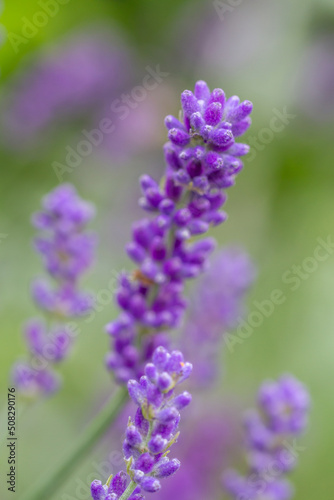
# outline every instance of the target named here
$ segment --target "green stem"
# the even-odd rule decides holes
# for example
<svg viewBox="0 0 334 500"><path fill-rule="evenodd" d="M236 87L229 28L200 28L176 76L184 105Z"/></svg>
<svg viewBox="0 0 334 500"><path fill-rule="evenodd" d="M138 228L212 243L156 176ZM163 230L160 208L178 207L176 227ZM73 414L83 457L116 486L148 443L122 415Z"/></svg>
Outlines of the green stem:
<svg viewBox="0 0 334 500"><path fill-rule="evenodd" d="M133 481L131 481L127 488L122 495L119 500L127 500L131 495L137 486L137 484Z"/></svg>
<svg viewBox="0 0 334 500"><path fill-rule="evenodd" d="M61 485L70 475L73 470L85 457L97 442L100 437L104 434L116 418L128 399L128 392L126 387L120 387L112 397L111 399L88 427L85 432L82 433L82 437L73 448L67 458L61 462L58 468L54 469L49 476L43 476L39 482L33 486L21 500L44 500L51 497Z"/></svg>

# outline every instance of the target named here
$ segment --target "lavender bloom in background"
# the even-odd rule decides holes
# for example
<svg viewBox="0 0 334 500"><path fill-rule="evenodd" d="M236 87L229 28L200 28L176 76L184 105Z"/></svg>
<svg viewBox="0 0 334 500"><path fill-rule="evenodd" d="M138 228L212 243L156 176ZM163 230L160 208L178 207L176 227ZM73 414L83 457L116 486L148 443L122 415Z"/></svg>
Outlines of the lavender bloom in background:
<svg viewBox="0 0 334 500"><path fill-rule="evenodd" d="M284 375L277 381L265 382L259 390L258 399L259 411L248 412L245 421L247 440L247 451L249 472L247 478L232 470L226 472L223 480L225 488L232 498L239 500L260 500L264 497L269 500L288 500L292 497L293 491L289 481L284 476L296 466L298 456L291 448L290 439L296 438L305 431L309 412L310 400L307 390L299 381L289 375Z"/></svg>
<svg viewBox="0 0 334 500"><path fill-rule="evenodd" d="M200 279L191 299L188 317L186 323L182 328L180 342L187 357L194 362L194 371L192 379L196 386L208 386L216 379L218 369L217 360L219 353L219 346L224 334L229 330L235 328L238 319L243 316L245 296L255 278L255 269L248 255L240 249L234 248L226 248L218 253L212 261L209 269Z"/></svg>
<svg viewBox="0 0 334 500"><path fill-rule="evenodd" d="M198 401L198 406L201 406L201 410L194 419L192 407L191 415L187 414L187 420L183 423L182 438L175 446L175 451L182 465L178 473L168 481L157 495L157 500L179 499L182 491L182 500L201 500L205 499L214 500L222 496L217 494L221 472L227 466L239 443L238 437L234 424L236 420L234 412L225 413L226 408L218 407L203 410L203 402Z"/></svg>
<svg viewBox="0 0 334 500"><path fill-rule="evenodd" d="M175 102L175 93L174 88L165 83L159 85L147 94L146 98L137 103L128 116L122 117L122 115L115 114L116 121L113 133L106 135L102 145L108 161L112 158L113 165L117 162L123 163L134 157L138 154L143 154L147 151L160 147L163 138L161 128L161 115L167 107ZM108 102L106 107L99 116L99 120L110 115L110 102Z"/></svg>
<svg viewBox="0 0 334 500"><path fill-rule="evenodd" d="M11 144L14 136L16 148L18 142L24 145L38 138L38 134L57 120L71 117L77 115L82 116L94 106L112 95L125 82L127 77L128 55L118 37L110 37L110 31L101 26L97 29L93 29L71 35L50 52L40 55L26 72L21 75L17 75L15 80L11 82L9 92L3 113L2 122L6 137Z"/></svg>
<svg viewBox="0 0 334 500"><path fill-rule="evenodd" d="M183 91L181 98L184 123L171 116L165 118L170 140L165 147L165 153L167 165L165 178L160 185L146 174L141 179L142 195L140 206L154 216L150 219L144 219L134 224L132 242L127 245L127 253L138 267L134 273L123 275L120 280L117 301L123 312L117 320L107 325L107 330L113 339L111 352L107 358L107 367L114 372L119 382L125 382L131 378L139 378L143 372L143 367L149 359L151 334L179 327L186 305L183 292L186 279L198 277L207 266L207 260L215 245L214 239L208 238L189 243L189 238L206 233L210 227L221 224L226 218L226 214L220 210L226 199L224 189L234 184L235 175L243 168L239 156L248 153L248 145L235 143L235 137L240 136L250 125L251 102L247 101L241 103L236 96L226 100L223 90L217 88L211 92L205 82L199 80L195 87L195 95L190 91ZM149 346L145 352L142 346L143 342Z"/></svg>
<svg viewBox="0 0 334 500"><path fill-rule="evenodd" d="M178 351L169 352L162 347L158 347L153 354L152 361L145 366L145 376L141 377L140 381L130 380L128 384L129 395L138 407L134 420L129 419L123 448L127 470L127 474L121 472L114 477L109 479L106 485L102 485L101 481L95 480L90 487L93 500L116 500L120 498L125 499L138 500L144 498L140 492L155 492L161 489L160 479L173 475L180 468L180 462L176 459L171 459L167 457L170 448L176 441L179 435L177 431L180 419L180 411L190 403L191 397L189 393L184 392L176 396L174 392L175 387L190 376L192 369L192 365L184 361L182 353ZM128 477L131 481L127 487Z"/></svg>
<svg viewBox="0 0 334 500"><path fill-rule="evenodd" d="M46 394L52 393L58 388L59 378L48 365L56 364L67 356L71 345L71 325L65 322L70 318L78 317L88 313L92 305L92 299L89 294L81 291L79 287L79 281L82 275L91 265L93 261L96 239L94 235L86 232L86 226L94 216L94 207L89 203L79 198L74 187L68 184L64 184L54 190L43 199L42 206L43 210L33 216L33 224L41 231L41 235L35 239L35 249L41 254L46 270L54 281L54 285L45 280L38 280L33 283L32 294L37 304L47 315L49 319L48 324L39 319L30 321L25 328L25 337L31 356L30 362L18 362L13 369L13 381L22 393L34 395L39 392Z"/></svg>
<svg viewBox="0 0 334 500"><path fill-rule="evenodd" d="M306 51L301 61L295 84L295 99L300 108L303 113L307 113L311 119L319 122L328 121L332 121L334 112L334 36L332 32L327 33L322 33L316 37Z"/></svg>

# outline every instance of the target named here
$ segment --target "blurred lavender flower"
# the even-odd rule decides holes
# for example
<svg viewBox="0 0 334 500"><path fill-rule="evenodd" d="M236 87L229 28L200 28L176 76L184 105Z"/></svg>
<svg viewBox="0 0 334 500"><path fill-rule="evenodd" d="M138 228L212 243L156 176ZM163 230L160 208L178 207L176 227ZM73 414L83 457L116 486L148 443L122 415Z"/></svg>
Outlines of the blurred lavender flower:
<svg viewBox="0 0 334 500"><path fill-rule="evenodd" d="M134 104L135 107L129 112L129 116L121 119L119 115L114 115L118 119L115 125L115 130L110 134L106 134L103 144L104 151L108 157L108 162L112 156L113 165L117 161L122 162L127 161L132 158L137 154L142 154L150 150L160 147L162 139L161 120L161 115L166 108L173 103L175 98L174 89L166 84L156 86L158 87L147 94L146 99ZM99 117L99 121L110 114L110 102Z"/></svg>
<svg viewBox="0 0 334 500"><path fill-rule="evenodd" d="M295 467L298 459L298 453L287 439L296 437L304 432L306 427L310 403L309 395L305 387L298 380L288 375L282 377L277 381L265 382L259 390L258 399L259 408L262 414L257 411L249 412L245 420L249 473L248 477L241 476L233 470L226 472L223 480L225 488L231 496L237 500L260 500L264 497L269 500L289 500L292 496L292 488L289 482L284 476Z"/></svg>
<svg viewBox="0 0 334 500"><path fill-rule="evenodd" d="M171 478L157 494L157 500L169 500L173 498L178 499L182 490L182 500L201 500L206 499L213 500L220 497L216 495L219 488L219 480L221 472L228 464L239 440L233 424L236 420L234 415L223 412L221 407L211 407L211 411L203 411L203 404L197 402L202 406L202 410L194 417L188 414L182 430L182 438L175 446L175 452L181 462L182 466L177 474Z"/></svg>
<svg viewBox="0 0 334 500"><path fill-rule="evenodd" d="M127 474L121 472L114 477L109 479L106 485L102 485L101 481L95 480L91 486L92 500L116 500L120 498L135 500L143 499L141 492L155 492L161 489L160 479L173 475L180 468L180 462L176 459L171 459L167 457L170 448L176 441L179 435L177 431L180 419L180 410L184 409L191 401L190 393L184 392L176 396L174 392L175 387L190 376L192 369L192 365L184 361L182 353L178 351L169 352L162 347L158 347L153 354L152 361L145 366L145 376L141 377L140 381L130 380L128 384L129 395L138 407L134 421L130 419L127 428L123 447L125 459L127 466ZM131 479L127 487L127 478Z"/></svg>
<svg viewBox="0 0 334 500"><path fill-rule="evenodd" d="M218 253L212 262L209 269L200 279L190 302L188 318L181 332L181 343L183 352L194 364L194 371L192 379L196 386L207 386L215 380L218 368L217 363L219 352L219 345L225 333L236 326L237 321L244 313L244 298L255 277L255 269L248 255L239 249L235 248L226 248Z"/></svg>
<svg viewBox="0 0 334 500"><path fill-rule="evenodd" d="M334 36L332 32L320 35L306 51L301 61L301 65L297 76L295 97L303 113L307 113L312 119L317 121L328 120L333 120L334 108Z"/></svg>
<svg viewBox="0 0 334 500"><path fill-rule="evenodd" d="M71 343L72 338L70 324L65 323L68 318L77 317L89 312L92 305L92 299L89 294L82 292L79 288L79 280L83 274L92 264L96 242L95 236L86 232L86 225L94 215L94 209L92 205L80 199L72 185L65 184L56 188L43 199L42 206L43 210L33 216L33 224L41 231L41 235L35 239L35 248L42 256L46 270L54 281L56 285L52 285L47 281L37 280L32 287L32 294L38 306L47 313L50 321L47 326L42 320L32 320L25 326L25 337L31 356L30 363L20 362L15 365L13 371L13 379L19 390L26 394L34 395L39 392L47 394L54 392L60 383L57 375L47 366L57 363L67 356Z"/></svg>
<svg viewBox="0 0 334 500"><path fill-rule="evenodd" d="M128 55L119 38L110 36L108 31L100 27L97 29L72 35L62 42L54 49L39 57L23 75L17 75L10 85L2 118L4 132L9 143L24 145L37 138L38 134L57 119L66 118L76 115L82 116L94 106L105 99L125 82L127 75L127 63Z"/></svg>
<svg viewBox="0 0 334 500"><path fill-rule="evenodd" d="M249 116L253 105L248 101L240 102L236 96L226 100L222 89L210 90L205 82L199 80L195 86L195 94L188 90L184 91L181 96L184 123L169 115L165 120L170 141L165 145L166 175L160 185L148 175L142 176L141 181L143 196L140 201L140 207L154 215L152 219L144 219L134 224L132 241L127 246L127 253L139 268L132 274L122 274L116 299L123 312L117 320L107 325L107 331L112 337L112 351L107 358L107 367L114 372L119 382L125 382L131 378L139 378L152 350L154 335L179 326L187 303L182 293L186 279L198 277L206 269L208 256L215 247L215 241L208 238L189 243L190 237L206 233L210 227L221 224L226 218L226 214L220 210L226 199L224 189L233 185L236 176L243 166L239 156L247 153L249 148L246 144L235 143L235 138L241 135L251 125ZM158 342L165 344L165 339Z"/></svg>

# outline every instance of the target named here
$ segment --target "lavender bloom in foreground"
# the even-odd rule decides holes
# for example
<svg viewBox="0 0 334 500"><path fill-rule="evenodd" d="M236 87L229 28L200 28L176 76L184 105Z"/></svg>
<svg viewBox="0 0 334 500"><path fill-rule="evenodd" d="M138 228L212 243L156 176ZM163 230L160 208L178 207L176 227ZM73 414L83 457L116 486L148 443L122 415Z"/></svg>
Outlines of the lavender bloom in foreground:
<svg viewBox="0 0 334 500"><path fill-rule="evenodd" d="M247 152L249 147L235 143L235 138L245 131L250 123L249 113L252 107L248 100L240 104L236 96L225 102L224 92L219 88L211 92L205 82L199 81L195 87L195 93L184 91L181 96L184 124L171 116L166 119L170 141L164 148L167 163L165 177L160 184L146 174L141 179L142 196L140 206L153 215L134 224L132 241L126 246L127 253L137 266L137 270L131 274L125 274L121 277L116 299L123 312L117 320L107 325L107 331L112 337L112 351L107 358L107 367L114 372L119 382L125 382L131 378L138 378L142 375L144 365L150 359L147 355L148 350L143 349L142 342L150 346L152 334L179 327L186 305L183 293L185 281L198 276L207 267L208 257L215 247L215 241L210 238L190 242L190 237L205 234L210 227L218 225L226 219L226 214L220 210L226 199L224 189L232 185L235 177L242 167L242 163L238 156Z"/></svg>
<svg viewBox="0 0 334 500"><path fill-rule="evenodd" d="M245 420L249 475L245 477L232 470L226 472L223 480L226 491L236 500L260 500L264 497L269 500L289 500L293 493L292 486L284 476L296 466L297 456L291 450L289 439L295 438L304 432L306 428L310 403L309 395L305 387L297 380L291 376L285 374L277 382L273 381L265 382L260 389L258 396L258 403L261 413L255 411L248 414Z"/></svg>
<svg viewBox="0 0 334 500"><path fill-rule="evenodd" d="M175 396L174 388L190 376L192 369L192 365L184 360L182 353L178 351L169 352L162 347L158 347L153 353L152 362L147 364L145 368L145 375L141 377L140 381L132 380L128 382L129 395L138 407L134 420L130 419L127 428L123 448L128 473L119 473L105 485L95 479L91 486L92 500L115 500L120 498L124 499L138 500L144 498L140 492L155 492L161 489L160 479L171 476L180 468L180 462L176 459L168 459L169 450L178 437L178 429L180 418L180 411L190 403L191 397L187 391ZM128 477L131 481L127 487Z"/></svg>
<svg viewBox="0 0 334 500"><path fill-rule="evenodd" d="M217 362L220 342L228 330L235 328L238 318L243 316L245 308L244 304L245 296L255 277L255 268L248 255L239 248L227 248L220 251L212 261L209 269L200 279L190 302L189 312L186 324L182 327L181 336L182 349L186 356L193 361L195 367L192 379L196 386L208 386L216 379L218 367Z"/></svg>
<svg viewBox="0 0 334 500"><path fill-rule="evenodd" d="M27 395L35 395L39 393L49 394L57 390L59 383L59 378L49 366L60 362L67 356L71 345L72 331L71 324L66 322L70 318L79 317L89 312L92 305L92 299L89 294L81 291L79 287L79 281L83 273L91 266L94 256L95 236L86 232L86 225L94 215L94 209L92 205L79 198L74 188L70 185L64 184L54 190L43 199L42 211L34 215L33 223L42 234L35 239L35 248L42 257L46 270L55 283L44 280L38 280L33 283L32 290L32 295L38 306L47 314L50 319L48 326L41 320L31 320L25 327L25 337L29 350L31 358L29 362L20 362L15 365L13 371L13 380L20 391Z"/></svg>

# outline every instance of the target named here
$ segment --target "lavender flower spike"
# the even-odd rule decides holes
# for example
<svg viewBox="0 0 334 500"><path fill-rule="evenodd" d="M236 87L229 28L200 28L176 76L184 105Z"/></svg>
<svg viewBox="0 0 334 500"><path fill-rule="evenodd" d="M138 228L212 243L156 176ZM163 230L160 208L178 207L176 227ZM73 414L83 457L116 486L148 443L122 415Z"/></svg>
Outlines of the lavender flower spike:
<svg viewBox="0 0 334 500"><path fill-rule="evenodd" d="M107 325L107 331L112 338L112 352L106 357L107 368L114 372L119 382L126 382L131 378L138 378L142 375L145 364L150 358L155 347L167 342L162 332L179 326L186 306L183 290L186 280L197 277L207 267L208 257L216 245L211 237L190 243L190 237L206 233L210 227L221 224L226 218L226 214L220 210L226 199L224 189L233 185L235 177L243 166L239 157L248 151L248 146L235 143L235 138L242 134L250 124L251 103L247 101L240 104L238 98L232 97L225 102L224 92L218 88L211 92L205 82L200 81L195 84L195 93L186 90L181 97L183 123L172 116L166 117L169 141L165 146L166 169L164 179L159 183L146 174L140 179L143 196L140 200L141 207L151 214L152 218L146 218L134 224L132 241L126 247L127 252L138 268L131 274L126 274L121 277L116 297L118 304L123 311L117 320ZM159 340L154 336L159 332Z"/></svg>
<svg viewBox="0 0 334 500"><path fill-rule="evenodd" d="M189 311L186 323L182 326L180 340L183 352L194 364L194 371L191 382L201 387L207 387L215 381L219 372L218 354L221 341L228 332L237 326L238 319L244 315L245 309L245 296L254 280L256 274L254 265L246 252L238 248L231 247L222 249L213 258L209 270L198 280L196 288L190 300Z"/></svg>
<svg viewBox="0 0 334 500"><path fill-rule="evenodd" d="M190 403L192 397L186 391L178 395L173 394L175 387L190 376L192 369L192 365L184 360L182 353L178 351L168 352L164 347L158 347L153 354L152 362L147 364L145 368L145 375L141 377L140 381L132 380L128 382L129 395L138 407L134 420L130 418L127 428L123 448L128 473L121 472L114 477L109 479L106 485L96 480L91 484L91 492L93 500L139 500L144 498L143 492L155 492L161 489L160 479L171 476L180 468L180 462L176 459L168 459L169 448L176 442L178 435L177 431L180 419L180 411ZM131 482L127 485L129 477Z"/></svg>
<svg viewBox="0 0 334 500"><path fill-rule="evenodd" d="M39 319L28 322L25 328L25 337L31 356L30 361L17 363L14 367L12 376L17 388L26 395L50 394L58 388L59 382L58 377L50 367L64 359L68 354L73 335L68 319L81 316L89 312L92 305L92 299L90 295L80 290L79 281L82 275L91 266L94 256L95 236L86 232L86 225L94 215L94 209L92 205L80 199L72 186L67 183L58 187L43 199L43 210L33 216L33 225L42 232L35 240L35 248L41 255L47 272L53 280L53 284L43 279L34 282L32 288L32 295L36 303L49 317L48 326Z"/></svg>
<svg viewBox="0 0 334 500"><path fill-rule="evenodd" d="M244 477L232 470L225 473L223 481L226 491L236 500L260 500L264 497L269 500L291 500L293 492L290 483L284 476L296 466L298 458L292 448L288 438L295 438L305 431L310 403L309 394L303 385L290 375L284 375L277 381L265 382L260 389L258 396L258 402L261 415L258 411L250 412L245 419L249 472L248 477Z"/></svg>

